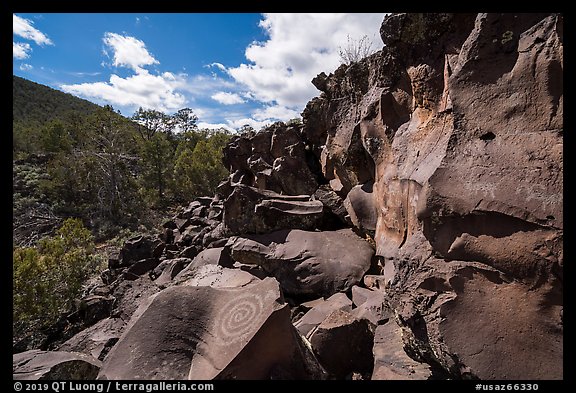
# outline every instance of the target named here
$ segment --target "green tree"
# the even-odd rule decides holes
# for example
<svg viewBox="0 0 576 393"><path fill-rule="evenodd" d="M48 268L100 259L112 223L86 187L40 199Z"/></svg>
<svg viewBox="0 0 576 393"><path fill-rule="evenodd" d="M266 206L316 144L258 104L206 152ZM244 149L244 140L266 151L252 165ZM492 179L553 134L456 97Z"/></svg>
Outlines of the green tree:
<svg viewBox="0 0 576 393"><path fill-rule="evenodd" d="M171 132L171 117L160 111L152 109L144 109L140 107L131 118L137 125L138 134L139 133L143 140L149 140L158 132L163 132L167 133Z"/></svg>
<svg viewBox="0 0 576 393"><path fill-rule="evenodd" d="M174 182L177 186L177 193L183 200L188 200L194 197L205 195L212 195L215 191L217 186L228 174L228 172L222 163L222 150L230 138L230 133L225 130L220 130L216 132L212 132L208 138L203 138L196 143L193 149L187 146L182 149L176 160L174 168Z"/></svg>
<svg viewBox="0 0 576 393"><path fill-rule="evenodd" d="M150 139L143 142L141 156L144 166L142 179L146 186L151 183L157 192L158 201L164 199L164 194L168 180L170 179L173 167L173 158L174 154L171 143L168 139L166 134L162 133L155 133Z"/></svg>
<svg viewBox="0 0 576 393"><path fill-rule="evenodd" d="M73 141L64 122L58 118L50 121L43 127L41 135L41 146L44 151L54 153L62 151L63 152L68 152L71 150Z"/></svg>
<svg viewBox="0 0 576 393"><path fill-rule="evenodd" d="M184 108L177 111L171 118L171 128L175 131L180 133L184 133L197 130L197 122L198 118L193 112L193 110L189 108Z"/></svg>
<svg viewBox="0 0 576 393"><path fill-rule="evenodd" d="M128 121L116 114L111 106L107 106L93 114L88 122L89 128L88 134L91 138L89 145L90 149L83 154L95 164L96 169L93 178L96 183L96 198L100 214L109 219L115 224L120 223L123 216L132 214L138 208L137 187L136 180L131 171L138 160L137 147L134 143L133 127Z"/></svg>
<svg viewBox="0 0 576 393"><path fill-rule="evenodd" d="M59 213L78 215L91 220L92 225L122 225L142 213L142 202L139 196L137 180L139 155L138 146L134 142L137 137L133 124L116 113L111 106L107 106L98 110L88 117L81 133L81 140L72 152L64 154L57 154L50 163L48 170L52 181L45 184L46 192L53 200L58 201Z"/></svg>
<svg viewBox="0 0 576 393"><path fill-rule="evenodd" d="M54 236L42 239L36 248L14 248L13 256L13 330L20 332L34 326L39 327L54 323L60 314L69 310L73 304L73 300L79 296L83 285L87 278L94 272L100 261L94 254L94 247L93 238L89 230L85 228L79 219L67 219L57 231Z"/></svg>

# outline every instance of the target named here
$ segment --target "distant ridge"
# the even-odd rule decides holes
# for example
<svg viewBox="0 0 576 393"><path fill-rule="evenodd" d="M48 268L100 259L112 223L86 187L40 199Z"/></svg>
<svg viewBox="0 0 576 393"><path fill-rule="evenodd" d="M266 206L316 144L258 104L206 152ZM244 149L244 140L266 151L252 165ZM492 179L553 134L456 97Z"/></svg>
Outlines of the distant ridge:
<svg viewBox="0 0 576 393"><path fill-rule="evenodd" d="M72 112L82 115L90 114L100 107L100 106L88 101L35 82L13 75L13 123L37 123L41 124L54 119L61 119L68 113Z"/></svg>

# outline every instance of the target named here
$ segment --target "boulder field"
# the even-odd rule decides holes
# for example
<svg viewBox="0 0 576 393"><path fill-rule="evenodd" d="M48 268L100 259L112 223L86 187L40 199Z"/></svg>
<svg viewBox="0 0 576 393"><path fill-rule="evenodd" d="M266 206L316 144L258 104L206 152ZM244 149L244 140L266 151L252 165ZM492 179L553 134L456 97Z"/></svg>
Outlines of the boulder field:
<svg viewBox="0 0 576 393"><path fill-rule="evenodd" d="M63 328L42 348L24 348L13 355L14 379L463 379L508 380L563 379L563 17L558 14L388 14L381 26L382 49L361 60L315 77L312 82L322 94L307 103L301 124L276 123L260 131L235 135L224 151L224 162L231 174L212 197L197 198L163 224L161 236L142 235L129 240L110 258L107 270Z"/></svg>

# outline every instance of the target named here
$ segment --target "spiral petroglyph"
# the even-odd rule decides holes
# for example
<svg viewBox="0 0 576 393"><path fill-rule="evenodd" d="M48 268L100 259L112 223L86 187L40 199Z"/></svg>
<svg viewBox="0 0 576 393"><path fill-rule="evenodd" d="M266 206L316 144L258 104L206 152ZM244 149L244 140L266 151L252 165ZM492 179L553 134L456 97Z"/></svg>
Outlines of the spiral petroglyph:
<svg viewBox="0 0 576 393"><path fill-rule="evenodd" d="M246 335L255 330L257 330L262 322L262 315L264 311L264 300L261 295L255 294L244 294L230 300L221 310L216 325L217 333L216 335L222 344L228 344L236 342L243 339Z"/></svg>

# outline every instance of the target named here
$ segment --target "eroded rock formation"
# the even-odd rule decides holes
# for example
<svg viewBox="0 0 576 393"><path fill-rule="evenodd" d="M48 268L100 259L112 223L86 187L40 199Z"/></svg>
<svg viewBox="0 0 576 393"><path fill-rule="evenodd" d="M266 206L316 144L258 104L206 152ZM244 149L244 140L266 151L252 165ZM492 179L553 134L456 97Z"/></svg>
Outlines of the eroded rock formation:
<svg viewBox="0 0 576 393"><path fill-rule="evenodd" d="M523 14L434 15L396 14L386 18L380 32L386 48L364 60L316 81L323 94L309 103L304 113L305 135L315 144L315 153L332 188L345 198L356 227L369 231L373 212L377 215L375 232L376 254L382 257L388 270L386 293L406 336L406 349L460 377L505 379L562 378L562 322L563 148L562 97L563 21L561 15ZM517 358L529 359L530 366L518 364ZM475 332L473 337L465 336L465 331ZM357 193L362 187L372 192Z"/></svg>
<svg viewBox="0 0 576 393"><path fill-rule="evenodd" d="M68 315L68 326L42 348L81 352L103 362L98 377L114 379L500 379L563 379L563 17L556 14L393 14L386 17L380 30L384 48L364 59L317 76L312 82L323 93L309 102L303 113L303 125L275 124L258 132L235 136L224 152L224 161L231 174L213 198L197 198L164 224L162 236L131 238L110 262L101 282L84 301L84 311Z"/></svg>

